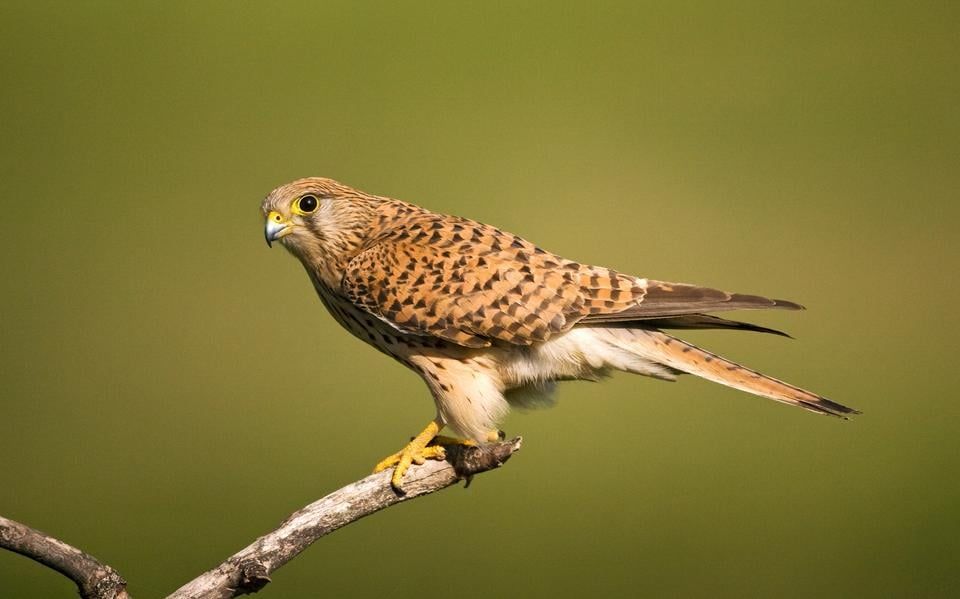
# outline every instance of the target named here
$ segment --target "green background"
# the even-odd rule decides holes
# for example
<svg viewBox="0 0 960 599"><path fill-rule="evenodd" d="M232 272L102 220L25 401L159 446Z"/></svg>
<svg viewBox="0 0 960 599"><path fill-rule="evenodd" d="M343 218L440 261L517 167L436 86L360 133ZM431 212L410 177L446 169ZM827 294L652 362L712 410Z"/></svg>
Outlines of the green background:
<svg viewBox="0 0 960 599"><path fill-rule="evenodd" d="M751 314L755 321L789 330L798 340L721 332L689 334L688 339L865 411L852 423L823 418L694 379L669 384L621 374L605 384L565 383L554 410L511 414L503 428L526 439L524 448L504 470L484 475L467 491L453 489L378 514L324 539L280 571L263 594L274 597L490 596L877 597L955 596L960 588L960 457L955 353L960 171L960 8L951 2L558 2L464 3L6 2L0 10L0 513L58 536L118 568L137 597L161 597L271 528L291 511L366 473L434 415L426 389L416 377L343 332L323 310L298 264L282 250L264 246L259 200L276 185L306 175L326 175L363 189L499 225L570 258L645 276L788 298L808 305L808 312ZM73 597L72 584L35 563L0 552L0 596Z"/></svg>

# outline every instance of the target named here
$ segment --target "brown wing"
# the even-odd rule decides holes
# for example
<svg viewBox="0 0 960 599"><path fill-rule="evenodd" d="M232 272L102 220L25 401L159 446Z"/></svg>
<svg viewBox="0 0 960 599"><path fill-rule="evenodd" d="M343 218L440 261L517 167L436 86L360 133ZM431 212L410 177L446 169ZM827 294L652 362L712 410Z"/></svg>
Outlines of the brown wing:
<svg viewBox="0 0 960 599"><path fill-rule="evenodd" d="M789 301L766 298L761 296L731 293L710 288L691 285L650 280L646 280L646 293L638 304L621 311L589 315L582 320L583 324L625 322L691 315L720 311L747 309L768 309L772 308L796 310L803 309L803 306Z"/></svg>
<svg viewBox="0 0 960 599"><path fill-rule="evenodd" d="M543 250L521 238L475 221L432 213L398 202L405 212L390 219L390 226L370 248L353 258L345 270L341 288L350 301L405 333L437 337L468 347L485 347L495 340L523 346L543 341L580 323L597 325L660 320L663 326L764 329L741 323L719 325L721 319L702 315L706 312L740 309L775 308L802 309L798 304L751 295L733 294L709 288L635 278L604 268L579 264Z"/></svg>
<svg viewBox="0 0 960 599"><path fill-rule="evenodd" d="M638 327L643 328L668 329L717 329L740 330L766 333L791 338L789 334L782 331L746 322L726 319L715 316L703 314L690 314L686 315L662 318L640 319L608 323L610 326L628 328Z"/></svg>
<svg viewBox="0 0 960 599"><path fill-rule="evenodd" d="M530 345L567 330L587 315L623 311L637 304L645 292L644 281L608 269L586 266L555 256L518 237L467 219L424 213L395 227L372 247L355 257L348 265L342 283L343 292L354 303L404 332L438 337L468 347L485 347L495 340L518 345Z"/></svg>

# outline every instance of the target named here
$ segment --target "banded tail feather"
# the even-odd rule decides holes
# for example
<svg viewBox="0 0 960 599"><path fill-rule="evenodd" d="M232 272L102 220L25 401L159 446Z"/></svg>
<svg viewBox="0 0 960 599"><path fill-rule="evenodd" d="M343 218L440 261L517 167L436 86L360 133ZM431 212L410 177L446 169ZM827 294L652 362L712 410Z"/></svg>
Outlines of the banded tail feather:
<svg viewBox="0 0 960 599"><path fill-rule="evenodd" d="M636 341L632 345L634 351L646 358L675 370L691 374L736 389L784 403L797 406L816 413L845 418L860 412L814 393L755 371L658 330L635 329L634 336Z"/></svg>

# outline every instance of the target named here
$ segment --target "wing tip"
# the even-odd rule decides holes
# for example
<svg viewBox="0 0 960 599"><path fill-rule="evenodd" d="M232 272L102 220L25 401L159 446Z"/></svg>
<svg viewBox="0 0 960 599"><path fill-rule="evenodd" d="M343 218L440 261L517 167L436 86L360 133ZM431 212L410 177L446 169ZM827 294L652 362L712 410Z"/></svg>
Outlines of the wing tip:
<svg viewBox="0 0 960 599"><path fill-rule="evenodd" d="M819 396L817 400L811 401L803 400L799 401L801 406L811 411L821 414L828 415L840 418L844 420L848 420L852 417L862 414L862 412L858 410Z"/></svg>
<svg viewBox="0 0 960 599"><path fill-rule="evenodd" d="M773 307L782 309L795 310L804 310L808 309L805 306L798 303L787 300L779 299L772 299Z"/></svg>

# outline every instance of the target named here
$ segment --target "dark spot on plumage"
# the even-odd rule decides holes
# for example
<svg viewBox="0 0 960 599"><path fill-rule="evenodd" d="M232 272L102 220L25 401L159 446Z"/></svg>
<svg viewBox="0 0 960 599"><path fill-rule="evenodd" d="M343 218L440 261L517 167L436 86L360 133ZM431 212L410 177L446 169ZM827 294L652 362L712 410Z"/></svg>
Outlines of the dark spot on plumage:
<svg viewBox="0 0 960 599"><path fill-rule="evenodd" d="M513 248L523 249L525 246L521 239L515 236L513 238L512 236L511 247Z"/></svg>

